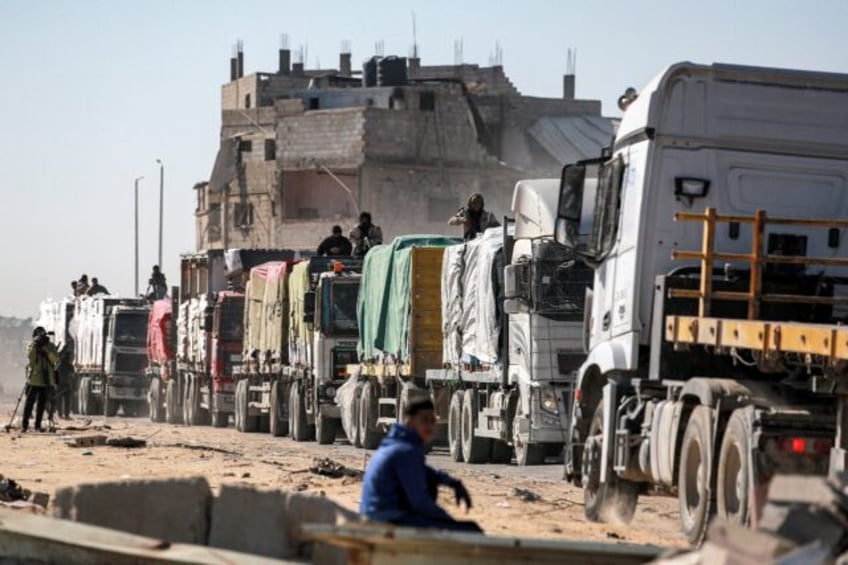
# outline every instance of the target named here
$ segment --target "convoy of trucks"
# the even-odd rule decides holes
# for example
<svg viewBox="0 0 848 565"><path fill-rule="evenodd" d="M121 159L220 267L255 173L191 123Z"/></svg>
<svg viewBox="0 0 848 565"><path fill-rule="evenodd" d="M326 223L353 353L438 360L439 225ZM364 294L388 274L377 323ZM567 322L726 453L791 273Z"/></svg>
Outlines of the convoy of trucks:
<svg viewBox="0 0 848 565"><path fill-rule="evenodd" d="M125 416L139 416L147 413L145 368L147 363L146 341L149 306L143 299L124 299L110 296L98 295L42 302L38 324L52 333L57 346L72 348L76 376L72 393L78 413L86 415L102 414L113 417L121 407Z"/></svg>
<svg viewBox="0 0 848 565"><path fill-rule="evenodd" d="M637 97L622 97L626 108L611 151L594 160L564 167L556 238L596 271L587 322L588 357L579 371L566 460L567 474L584 489L586 515L594 520L613 514L628 520L641 492L665 489L679 497L681 526L689 542L700 543L712 514L743 524L754 524L770 477L779 472L810 473L845 470L848 451L846 389L845 288L848 203L848 76L722 65L705 66L682 63L662 71ZM584 181L594 168L599 181L591 187Z"/></svg>
<svg viewBox="0 0 848 565"><path fill-rule="evenodd" d="M690 543L700 543L713 514L741 524L756 524L768 482L776 472L835 474L848 468L848 329L848 262L844 234L848 226L848 76L750 67L680 63L662 71L640 94L630 89L619 101L624 116L609 149L596 158L565 166L560 179L521 180L515 188L510 218L471 241L436 235L408 235L371 249L364 259L314 257L304 261L290 251L209 251L183 257L182 287L158 303L99 297L42 303L40 321L61 343L74 342L79 412L141 414L149 396L151 420L225 426L232 412L239 432L262 431L330 444L341 435L354 445L373 450L410 400L429 396L436 406L440 433L454 461L537 463L563 453L566 477L583 488L587 518L630 520L642 492L666 493L679 497L681 528ZM145 333L149 355L141 356Z"/></svg>

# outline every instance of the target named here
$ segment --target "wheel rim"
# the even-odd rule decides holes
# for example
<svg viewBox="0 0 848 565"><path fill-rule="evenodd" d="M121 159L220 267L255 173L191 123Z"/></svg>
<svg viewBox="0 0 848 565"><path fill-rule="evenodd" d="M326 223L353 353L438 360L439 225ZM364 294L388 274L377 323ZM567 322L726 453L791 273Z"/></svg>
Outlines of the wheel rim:
<svg viewBox="0 0 848 565"><path fill-rule="evenodd" d="M463 444L467 441L470 445L472 438L472 420L471 416L472 408L469 402L463 402L461 422L461 440Z"/></svg>
<svg viewBox="0 0 848 565"><path fill-rule="evenodd" d="M449 417L449 434L450 448L456 451L459 447L459 442L460 420L461 412L460 408L461 404L458 402L452 402ZM455 398L459 398L456 395Z"/></svg>
<svg viewBox="0 0 848 565"><path fill-rule="evenodd" d="M724 475L724 505L726 514L726 518L739 521L740 517L741 501L745 495L745 478L742 473L742 457L739 450L739 446L735 442L728 451L723 465Z"/></svg>
<svg viewBox="0 0 848 565"><path fill-rule="evenodd" d="M517 462L520 464L525 461L526 455L526 446L520 436L520 417L517 413L513 419L512 432L513 446L515 453Z"/></svg>
<svg viewBox="0 0 848 565"><path fill-rule="evenodd" d="M602 449L602 418L593 418L585 444L583 452L582 469L582 481L586 506L594 506L600 489L600 460L599 455Z"/></svg>
<svg viewBox="0 0 848 565"><path fill-rule="evenodd" d="M686 482L684 490L687 514L690 521L694 521L694 516L701 504L704 480L703 464L703 460L699 444L693 440L689 445L686 452L686 464L684 469Z"/></svg>

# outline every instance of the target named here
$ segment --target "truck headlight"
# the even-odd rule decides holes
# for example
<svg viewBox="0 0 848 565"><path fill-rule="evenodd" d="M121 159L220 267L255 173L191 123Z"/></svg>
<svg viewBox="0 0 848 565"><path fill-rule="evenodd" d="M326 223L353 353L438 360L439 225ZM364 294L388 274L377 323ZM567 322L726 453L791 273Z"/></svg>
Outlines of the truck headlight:
<svg viewBox="0 0 848 565"><path fill-rule="evenodd" d="M540 404L542 409L548 412L554 413L558 413L558 405L556 391L553 387L545 387L540 390Z"/></svg>
<svg viewBox="0 0 848 565"><path fill-rule="evenodd" d="M325 396L329 398L334 398L336 391L335 387L331 386L327 386L324 390Z"/></svg>

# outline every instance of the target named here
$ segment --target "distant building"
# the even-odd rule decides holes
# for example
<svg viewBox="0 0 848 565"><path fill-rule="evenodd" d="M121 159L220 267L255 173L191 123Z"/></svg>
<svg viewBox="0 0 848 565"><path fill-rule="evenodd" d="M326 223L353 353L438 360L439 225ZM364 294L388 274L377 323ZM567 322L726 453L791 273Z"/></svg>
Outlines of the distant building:
<svg viewBox="0 0 848 565"><path fill-rule="evenodd" d="M243 53L231 59L231 81L223 85L221 143L209 181L195 184L197 195L196 221L198 249L272 247L311 249L329 232L331 224L340 224L347 230L355 225L359 211L370 211L388 239L403 233L457 233L445 223L473 191L485 194L487 207L500 216L508 212L514 183L522 178L559 176L563 163L597 155L613 136L613 121L601 116L601 101L574 99L574 75L565 75L563 98L541 98L521 95L499 66L481 67L477 65L423 66L418 58L371 58L354 77L350 53L341 53L339 69L306 71L301 63L290 64L290 51L281 48L278 72L243 75Z"/></svg>

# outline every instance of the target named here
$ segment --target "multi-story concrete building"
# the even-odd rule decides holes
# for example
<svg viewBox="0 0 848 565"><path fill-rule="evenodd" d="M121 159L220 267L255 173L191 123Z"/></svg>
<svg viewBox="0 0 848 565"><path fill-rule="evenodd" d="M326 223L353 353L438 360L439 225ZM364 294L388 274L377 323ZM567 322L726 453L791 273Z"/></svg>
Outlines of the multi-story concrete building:
<svg viewBox="0 0 848 565"><path fill-rule="evenodd" d="M270 247L313 249L335 223L347 230L354 226L360 211L370 211L387 238L406 233L458 233L446 223L472 192L482 192L488 208L500 216L509 210L513 186L519 178L558 176L563 163L598 154L613 136L613 120L601 117L600 101L574 99L574 75L565 75L563 98L541 98L521 95L499 66L481 67L477 65L423 66L419 59L387 58L364 66L363 72L352 72L350 53L341 53L339 70L305 70L301 64L290 65L290 52L282 48L278 72L244 75L242 53L231 60L231 80L222 87L222 122L220 147L209 182L197 183L197 248Z"/></svg>

